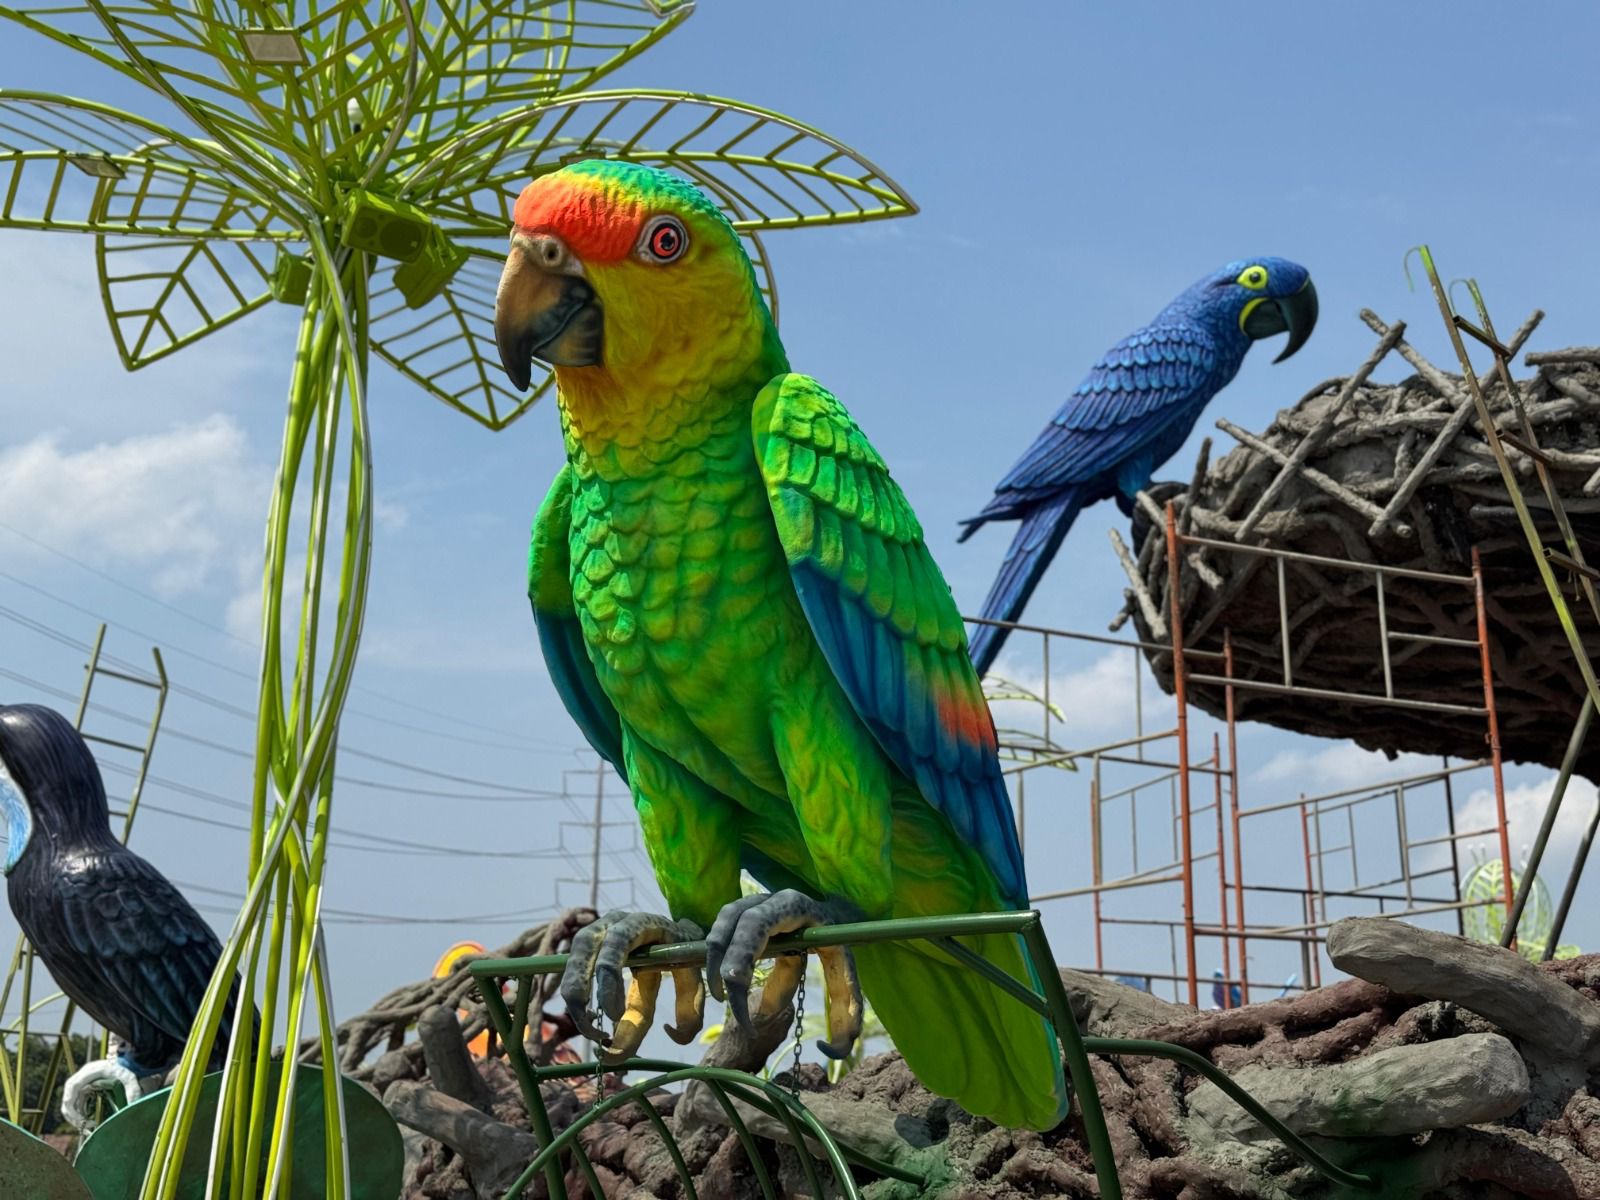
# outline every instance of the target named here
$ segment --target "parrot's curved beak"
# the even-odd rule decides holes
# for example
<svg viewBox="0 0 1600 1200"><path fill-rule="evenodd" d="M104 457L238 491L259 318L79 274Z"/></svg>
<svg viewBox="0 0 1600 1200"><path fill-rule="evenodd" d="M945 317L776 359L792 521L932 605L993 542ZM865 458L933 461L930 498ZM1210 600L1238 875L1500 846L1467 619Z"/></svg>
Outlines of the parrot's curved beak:
<svg viewBox="0 0 1600 1200"><path fill-rule="evenodd" d="M1301 288L1288 297L1252 299L1241 318L1241 328L1250 339L1256 340L1288 332L1288 341L1274 362L1281 362L1294 354L1311 337L1318 315L1318 301L1315 289L1309 277Z"/></svg>
<svg viewBox="0 0 1600 1200"><path fill-rule="evenodd" d="M503 367L518 390L526 390L531 380L531 360L535 357L554 366L594 366L602 362L603 314L598 298L575 261L568 255L553 269L542 267L539 241L519 234L514 237L498 288L495 313L496 339Z"/></svg>

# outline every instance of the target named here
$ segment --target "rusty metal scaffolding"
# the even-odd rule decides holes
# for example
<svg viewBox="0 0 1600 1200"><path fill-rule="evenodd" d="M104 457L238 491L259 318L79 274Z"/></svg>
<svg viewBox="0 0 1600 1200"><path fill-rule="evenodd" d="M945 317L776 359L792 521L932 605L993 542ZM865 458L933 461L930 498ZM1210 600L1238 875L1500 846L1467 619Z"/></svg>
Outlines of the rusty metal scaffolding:
<svg viewBox="0 0 1600 1200"><path fill-rule="evenodd" d="M1299 948L1301 987L1321 983L1320 947L1335 912L1370 911L1392 918L1461 913L1458 844L1487 836L1497 842L1508 910L1512 904L1509 838L1481 570L1465 575L1394 568L1211 539L1183 532L1170 504L1165 514L1170 608L1167 643L1009 623L1015 634L1040 639L1042 730L1037 734L1002 729L1002 747L1026 850L1027 779L1041 768L1079 766L1086 778L1090 882L1034 895L1034 904L1087 899L1091 911L1094 971L1173 983L1175 997L1199 1005L1200 947L1209 942L1220 953L1221 971L1213 974L1225 1006L1250 999L1251 942L1291 943ZM1452 764L1357 788L1306 796L1303 790L1250 807L1241 803L1235 692L1269 693L1288 703L1336 702L1482 718L1488 752L1482 761ZM1402 577L1468 593L1477 611L1476 638L1445 637L1430 630L1392 628L1384 618L1374 654L1382 666L1383 692L1337 691L1294 682L1291 619L1282 580L1299 566L1351 574L1374 594L1383 615L1385 579ZM1231 639L1224 630L1219 649L1186 645L1181 598L1187 574L1207 571L1203 555L1257 555L1278 574L1282 675L1274 680L1236 677ZM1126 648L1136 677L1133 729L1125 736L1078 749L1064 745L1057 727L1064 717L1052 699L1052 646L1063 641ZM1481 701L1464 705L1407 693L1401 669L1433 645L1476 649L1483 665ZM1166 931L1171 971L1106 961L1106 934L1130 926ZM1174 720L1150 730L1138 680L1146 656L1170 656L1174 664ZM1224 688L1225 717L1206 745L1192 745L1187 689L1191 681ZM1481 828L1460 829L1455 783L1469 771L1491 774L1494 819ZM1113 912L1116 903L1146 888L1179 888L1182 918ZM1284 845L1298 845L1304 880L1271 883L1252 865L1262 860L1260 844L1270 838L1275 849L1266 861L1281 870ZM1153 796L1166 807L1171 837L1152 858L1148 837L1141 846L1141 803L1147 812ZM1108 872L1108 830L1129 832L1118 854L1132 865L1123 873ZM1394 865L1363 879L1363 856ZM1419 863L1416 856L1449 850L1448 864ZM1438 793L1444 803L1420 817L1414 807ZM1112 767L1133 775L1131 782L1107 780ZM1334 821L1343 822L1345 841L1332 834ZM1396 663L1395 646L1406 646L1409 656Z"/></svg>

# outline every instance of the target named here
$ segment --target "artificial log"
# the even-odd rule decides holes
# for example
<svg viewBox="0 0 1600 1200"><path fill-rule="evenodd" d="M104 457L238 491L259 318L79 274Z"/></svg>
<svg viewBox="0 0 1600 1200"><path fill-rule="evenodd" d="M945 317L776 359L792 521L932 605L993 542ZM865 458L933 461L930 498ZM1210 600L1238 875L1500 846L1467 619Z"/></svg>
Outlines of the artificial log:
<svg viewBox="0 0 1600 1200"><path fill-rule="evenodd" d="M532 1134L489 1116L458 1099L420 1083L399 1080L384 1095L384 1104L399 1123L449 1147L464 1163L474 1191L485 1200L500 1197L538 1152L538 1144Z"/></svg>
<svg viewBox="0 0 1600 1200"><path fill-rule="evenodd" d="M474 1064L455 1011L439 1006L435 1006L424 1011L417 1024L418 1040L422 1043L425 1068L434 1086L448 1096L486 1113L492 1109L492 1095Z"/></svg>
<svg viewBox="0 0 1600 1200"><path fill-rule="evenodd" d="M1322 382L1260 432L1248 432L1221 418L1216 424L1240 445L1214 464L1204 451L1189 487L1152 488L1137 505L1132 551L1112 535L1131 585L1120 622L1131 615L1143 639L1166 643L1171 609L1162 504L1173 498L1181 531L1231 543L1267 546L1338 559L1470 576L1474 547L1481 556L1501 740L1506 759L1559 766L1581 704L1584 687L1462 379L1429 363L1404 337L1404 327L1361 313L1379 340L1372 354L1352 376ZM1476 647L1405 640L1408 633L1473 641L1477 635L1473 589L1386 575L1381 611L1372 575L1295 562L1284 572L1291 677L1296 686L1383 697L1386 685L1379 649L1385 623L1391 638L1393 695L1475 708L1483 703L1481 664ZM1535 375L1515 383L1585 557L1600 560L1600 347L1527 354ZM1231 632L1237 677L1279 684L1285 677L1277 569L1263 557L1194 546L1184 552L1180 602L1187 648L1217 652ZM1482 715L1420 711L1237 689L1238 716L1310 734L1352 740L1367 748L1479 759L1487 753ZM1529 455L1508 445L1509 457L1546 544L1560 548L1562 541ZM1591 660L1600 652L1600 627L1573 579L1566 589ZM1502 384L1490 377L1483 386L1498 429L1517 434L1513 407ZM1396 384L1373 383L1370 375L1393 353L1417 372ZM1220 685L1191 683L1190 701L1220 717L1225 703ZM1580 774L1600 779L1600 741L1591 739L1578 764ZM1153 650L1149 659L1161 686L1172 691L1171 653ZM1509 343L1519 349L1542 316L1536 312ZM1217 661L1195 657L1190 672L1221 674Z"/></svg>
<svg viewBox="0 0 1600 1200"><path fill-rule="evenodd" d="M1334 926L1329 949L1354 978L1297 996L1222 1012L1197 1012L1089 975L1062 972L1074 1011L1090 1034L1155 1038L1187 1046L1246 1083L1270 1109L1344 1160L1384 1174L1387 1195L1432 1200L1526 1197L1541 1200L1590 1200L1600 1193L1600 1075L1577 1050L1600 1025L1600 955L1535 966L1514 953L1386 920L1354 919ZM798 1079L806 1105L844 1141L931 1179L928 1196L1019 1200L1040 1195L1095 1198L1094 1170L1074 1116L1047 1134L998 1128L927 1092L893 1054L872 1058L833 1087L808 1063ZM1091 1061L1128 1200L1331 1200L1340 1195L1194 1074L1163 1060L1128 1055ZM382 1055L389 1072L385 1102L403 1123L424 1136L408 1166L405 1200L472 1200L492 1193L531 1160L534 1149L519 1091L503 1058L470 1060L490 1098L487 1112L444 1093L461 1085L428 1078L424 1064L448 1062L446 1077L461 1066L450 1021L429 1012L418 1030L430 1049ZM578 1137L607 1196L676 1200L681 1194L669 1152L644 1113L629 1105L586 1127ZM711 1096L653 1093L650 1104L672 1129L702 1198L735 1200L754 1195L751 1166ZM751 1070L788 1041L791 1014L783 1012L748 1036L731 1024L703 1062ZM775 1126L744 1110L766 1165L785 1195L806 1195L797 1155ZM590 1075L581 1084L547 1083L543 1093L556 1131L566 1129L593 1103L598 1082ZM575 1169L567 1180L574 1198L587 1194ZM624 1082L606 1075L597 1087L608 1094Z"/></svg>

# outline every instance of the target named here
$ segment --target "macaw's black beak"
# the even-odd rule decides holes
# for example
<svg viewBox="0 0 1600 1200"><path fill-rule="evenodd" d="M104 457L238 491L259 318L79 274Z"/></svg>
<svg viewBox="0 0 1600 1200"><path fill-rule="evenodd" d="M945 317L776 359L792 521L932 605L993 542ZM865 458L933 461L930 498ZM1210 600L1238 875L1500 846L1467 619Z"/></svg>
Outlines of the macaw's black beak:
<svg viewBox="0 0 1600 1200"><path fill-rule="evenodd" d="M546 270L539 266L530 244L520 237L514 239L498 288L495 315L496 340L503 367L519 392L528 388L533 357L555 366L593 366L602 362L603 311L591 285L574 269Z"/></svg>
<svg viewBox="0 0 1600 1200"><path fill-rule="evenodd" d="M1311 337L1318 315L1318 301L1315 289L1309 277L1301 288L1290 296L1279 298L1263 298L1253 301L1242 323L1242 329L1253 341L1287 332L1288 340L1274 362L1281 362L1294 354Z"/></svg>

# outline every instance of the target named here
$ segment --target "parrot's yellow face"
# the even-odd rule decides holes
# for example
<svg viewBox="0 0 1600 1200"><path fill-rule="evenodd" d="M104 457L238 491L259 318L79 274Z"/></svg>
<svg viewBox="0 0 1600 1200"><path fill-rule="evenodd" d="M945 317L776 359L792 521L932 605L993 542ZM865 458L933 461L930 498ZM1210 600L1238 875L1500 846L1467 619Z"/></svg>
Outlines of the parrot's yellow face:
<svg viewBox="0 0 1600 1200"><path fill-rule="evenodd" d="M519 390L528 387L534 358L554 366L563 396L674 391L689 378L714 384L717 373L736 368L761 346L749 334L769 322L751 268L736 234L716 206L693 187L663 172L614 160L586 160L538 179L526 187L516 203L510 249L496 298L496 334L503 365Z"/></svg>

